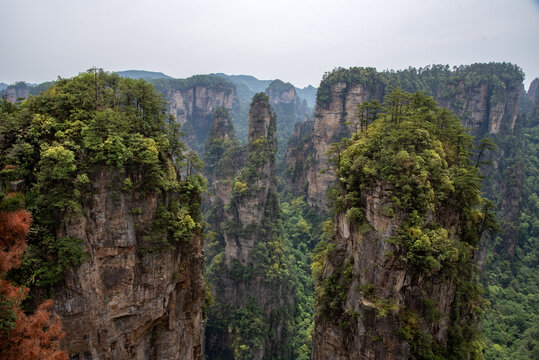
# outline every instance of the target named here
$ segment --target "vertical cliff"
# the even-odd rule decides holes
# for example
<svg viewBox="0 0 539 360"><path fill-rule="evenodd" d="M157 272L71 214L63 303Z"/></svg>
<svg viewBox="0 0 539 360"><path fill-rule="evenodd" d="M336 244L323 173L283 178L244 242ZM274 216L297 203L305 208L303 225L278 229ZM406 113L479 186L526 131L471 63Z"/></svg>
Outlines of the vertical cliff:
<svg viewBox="0 0 539 360"><path fill-rule="evenodd" d="M539 250L536 245L539 226L538 214L535 210L539 188L536 178L537 168L536 155L539 142L539 117L537 95L538 79L532 82L527 94L521 97L521 111L513 133L503 132L493 137L499 147L498 153L494 160L496 167L490 171L486 189L495 201L499 210L500 231L495 235L485 238L483 242L482 280L485 286L485 295L491 305L482 318L482 325L486 338L485 358L489 360L510 357L526 359L533 359L539 348L539 343L536 336L539 320L532 298L537 291L535 285L539 267L530 259L537 259Z"/></svg>
<svg viewBox="0 0 539 360"><path fill-rule="evenodd" d="M481 359L481 349L478 333L478 307L481 303L474 267L473 253L482 233L492 225L492 215L483 207L479 191L479 175L468 157L472 141L457 120L425 95L404 95L404 102L387 104L388 114L375 121L362 133L358 133L336 154L334 159L339 182L333 193L335 218L326 225L326 241L319 244L312 268L317 279L316 296L317 315L313 337L313 359ZM406 109L404 117L396 115L401 107Z"/></svg>
<svg viewBox="0 0 539 360"><path fill-rule="evenodd" d="M282 161L286 149L286 145L290 137L294 131L295 124L309 119L311 110L307 105L305 101L297 97L295 86L289 83L285 83L280 80L273 80L265 91L269 97L269 101L274 111L277 118L277 126L276 135L278 143L278 148L276 156L278 161Z"/></svg>
<svg viewBox="0 0 539 360"><path fill-rule="evenodd" d="M13 275L15 280L31 285L31 304L52 296L54 313L60 316L65 337L61 344L72 359L200 359L202 354L203 312L205 285L203 277L202 221L200 211L200 194L203 188L203 179L194 173L182 178L174 160L183 160L177 127L167 116L161 97L146 81L125 80L97 69L70 79L61 79L43 93L17 105L2 103L0 128L4 136L0 144L0 165L9 165L0 175L2 181L20 179L28 194L27 203L34 219L23 264Z"/></svg>
<svg viewBox="0 0 539 360"><path fill-rule="evenodd" d="M351 133L356 131L357 124L360 120L356 118L357 105L372 99L383 100L384 84L381 78L374 69L362 69L361 81L348 81L344 79L326 80L328 85L321 86L319 100L315 111L312 141L314 149L314 166L307 168L307 198L310 205L320 209L326 209L326 193L335 180L335 176L328 161L328 152L332 143L338 142L344 137L348 137Z"/></svg>
<svg viewBox="0 0 539 360"><path fill-rule="evenodd" d="M290 151L295 153L294 159L286 157L286 165L288 169L297 169L303 165L295 159L306 160L311 154L300 155L302 148L306 150L311 147L304 142L312 142L314 164L305 170L307 185L291 183L293 189L306 188L305 194L310 205L325 210L326 192L336 179L326 154L331 144L349 136L358 129L358 106L370 100L382 101L387 93L396 85L407 91L422 91L432 96L442 106L455 113L465 127L470 129L472 134L481 138L485 136L511 132L517 120L522 82L522 72L516 65L492 63L463 66L452 70L447 66L436 65L419 69L410 68L399 72L378 72L372 68L339 68L325 75L318 89L317 102L311 138L303 140L296 138L291 140L291 146L298 148Z"/></svg>
<svg viewBox="0 0 539 360"><path fill-rule="evenodd" d="M3 91L5 93L6 99L12 103L16 103L19 99L24 99L28 97L29 91L28 86L26 83L22 82L17 82L16 84L10 85Z"/></svg>
<svg viewBox="0 0 539 360"><path fill-rule="evenodd" d="M306 193L309 184L307 175L311 168L315 166L315 149L312 140L313 135L314 121L308 121L296 123L294 131L287 145L284 162L285 170L284 179L286 183L287 190L292 194L296 196L300 196Z"/></svg>
<svg viewBox="0 0 539 360"><path fill-rule="evenodd" d="M167 102L168 112L173 115L182 126L182 130L185 134L185 140L187 145L192 149L198 151L202 150L201 147L206 141L213 123L213 113L219 107L224 107L228 110L236 109L238 102L235 86L230 82L216 75L197 75L186 79L158 79L152 81L156 87L163 95L164 100Z"/></svg>
<svg viewBox="0 0 539 360"><path fill-rule="evenodd" d="M208 275L212 285L214 303L209 309L206 333L206 355L213 359L286 359L291 357L290 339L291 335L290 328L294 297L284 244L281 235L275 173L276 133L276 118L269 104L269 97L260 92L253 99L249 113L249 139L247 164L233 180L230 199L225 208L226 220L222 226L225 245L224 250L213 258Z"/></svg>
<svg viewBox="0 0 539 360"><path fill-rule="evenodd" d="M530 86L526 95L531 104L535 107L539 106L539 78L535 78L530 85Z"/></svg>
<svg viewBox="0 0 539 360"><path fill-rule="evenodd" d="M63 221L57 234L58 238L70 237L82 239L86 250L85 261L76 268L68 270L60 283L55 287L54 312L62 317L62 325L66 335L62 345L73 359L200 359L202 354L203 318L202 309L205 297L205 285L203 277L203 252L202 237L200 232L180 242L174 241L169 233L156 224L166 225L162 218L167 210L178 206L178 195L174 193L142 193L122 190L124 176L103 168L91 176L91 196L83 207L84 216Z"/></svg>

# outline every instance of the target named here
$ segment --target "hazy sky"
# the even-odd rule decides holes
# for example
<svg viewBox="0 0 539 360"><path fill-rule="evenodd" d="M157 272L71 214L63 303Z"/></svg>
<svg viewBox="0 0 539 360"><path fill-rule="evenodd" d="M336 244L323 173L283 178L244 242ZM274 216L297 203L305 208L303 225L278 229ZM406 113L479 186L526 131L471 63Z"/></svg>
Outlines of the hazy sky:
<svg viewBox="0 0 539 360"><path fill-rule="evenodd" d="M0 0L0 29L1 33L0 82L11 83L18 80L38 82L73 76L95 65L109 71L133 69L160 71L177 78L206 73L250 74L262 79L279 78L299 86L310 84L318 86L323 73L339 66L373 66L380 70L423 66L435 63L458 65L476 62L507 61L520 65L526 74L526 84L539 75L539 0L408 0L404 1L290 0L144 0Z"/></svg>

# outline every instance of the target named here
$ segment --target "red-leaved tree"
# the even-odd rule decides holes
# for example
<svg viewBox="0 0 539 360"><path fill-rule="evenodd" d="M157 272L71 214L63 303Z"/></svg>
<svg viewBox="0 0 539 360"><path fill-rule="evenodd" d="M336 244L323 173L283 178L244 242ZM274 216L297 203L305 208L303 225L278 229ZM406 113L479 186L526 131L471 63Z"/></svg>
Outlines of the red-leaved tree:
<svg viewBox="0 0 539 360"><path fill-rule="evenodd" d="M66 352L59 350L59 340L65 335L61 330L60 320L56 317L52 317L49 311L52 305L52 299L42 303L32 315L26 315L21 308L21 304L28 292L27 288L15 286L5 279L5 273L11 269L19 266L26 246L26 237L29 231L32 219L28 211L22 209L14 211L0 211L0 360L26 360L35 359L68 360Z"/></svg>

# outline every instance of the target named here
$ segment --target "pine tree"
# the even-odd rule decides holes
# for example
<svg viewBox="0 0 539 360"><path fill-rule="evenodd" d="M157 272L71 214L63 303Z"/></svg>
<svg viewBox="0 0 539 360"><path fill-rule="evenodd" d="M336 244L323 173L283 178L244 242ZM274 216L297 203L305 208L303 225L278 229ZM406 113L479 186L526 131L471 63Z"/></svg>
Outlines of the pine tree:
<svg viewBox="0 0 539 360"><path fill-rule="evenodd" d="M59 350L59 340L65 335L61 330L60 320L56 317L52 317L49 311L52 305L52 299L40 304L32 315L26 315L20 305L27 295L28 288L17 286L5 279L6 272L19 266L27 243L26 238L29 231L32 219L30 213L22 208L14 211L0 211L0 350L0 360L16 360L35 359L68 360L66 352Z"/></svg>

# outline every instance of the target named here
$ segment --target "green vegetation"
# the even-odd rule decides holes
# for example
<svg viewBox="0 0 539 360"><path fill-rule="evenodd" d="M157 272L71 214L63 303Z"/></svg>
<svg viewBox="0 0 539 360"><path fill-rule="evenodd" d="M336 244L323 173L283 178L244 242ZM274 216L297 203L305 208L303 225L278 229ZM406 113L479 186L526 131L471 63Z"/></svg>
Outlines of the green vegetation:
<svg viewBox="0 0 539 360"><path fill-rule="evenodd" d="M450 345L444 348L426 334L422 333L407 320L403 320L403 338L411 343L411 357L416 358L444 358L449 359L480 358L482 348L476 319L480 313L481 291L474 279L473 254L483 233L496 227L491 204L480 196L480 170L471 159L473 147L472 137L467 134L457 118L445 109L439 108L432 98L422 93L408 94L397 87L387 94L377 119L350 139L345 139L334 145L332 150L334 165L339 183L330 193L335 214L343 213L358 228L367 234L372 232L365 220L364 198L375 191L382 191L388 202L383 213L401 225L391 241L397 244L400 251L392 255L426 276L447 279L452 277L460 284L451 315ZM341 250L334 248L332 224L326 226L327 240L319 244L312 267L317 280L316 303L321 313L337 317L342 310L345 293L355 275L351 266L352 259L345 259L329 277L324 277L321 270L328 259L342 258ZM393 309L390 299L374 299L378 317L387 315L388 309ZM412 309L401 309L405 312Z"/></svg>
<svg viewBox="0 0 539 360"><path fill-rule="evenodd" d="M232 124L230 115L227 109L223 107L219 107L215 112L214 117L224 119L219 122L217 128L211 127L208 139L205 145L202 157L204 164L204 174L210 174L216 177L225 178L233 176L238 172L242 165L243 151L235 135L234 129Z"/></svg>
<svg viewBox="0 0 539 360"><path fill-rule="evenodd" d="M223 90L230 91L234 91L234 85L229 81L217 75L195 75L186 79L175 79L159 78L152 80L152 84L154 84L155 88L163 94L170 90L186 91L194 88L198 86L217 91Z"/></svg>
<svg viewBox="0 0 539 360"><path fill-rule="evenodd" d="M205 185L200 175L191 175L181 182L176 166L192 166L193 158L182 156L183 144L179 142L179 129L173 118L166 115L164 102L151 85L142 80L123 79L116 75L93 69L72 79L60 79L40 95L32 96L15 106L4 99L0 101L0 133L4 134L0 147L1 181L6 187L10 182L22 180L25 185L26 203L34 219L22 268L13 275L19 282L39 286L50 286L59 280L63 271L84 261L83 240L67 237L57 237L57 231L62 222L82 216L84 207L90 200L100 174L106 172L111 184L118 184L117 190L142 194L171 192L176 195L159 212L155 226L160 228L163 238L173 242L189 240L193 232L202 230L198 195Z"/></svg>
<svg viewBox="0 0 539 360"><path fill-rule="evenodd" d="M378 86L382 92L385 82L382 73L377 72L375 68L368 68L354 67L349 69L341 68L337 68L330 72L326 72L323 77L317 92L316 103L320 106L326 106L332 101L331 85L341 82L347 85L354 83L360 83L370 89L376 89ZM347 92L345 90L342 95L346 96Z"/></svg>
<svg viewBox="0 0 539 360"><path fill-rule="evenodd" d="M482 327L487 340L485 358L489 360L515 359L522 360L535 359L539 357L539 302L539 269L537 265L539 256L539 198L539 159L539 112L537 106L523 102L520 107L530 111L520 114L517 124L522 124L512 133L500 134L494 138L504 156L497 156L498 171L489 173L487 184L491 196L500 209L501 224L499 233L485 241L485 245L488 249L485 262L483 280L490 305L482 319ZM503 184L501 192L498 184Z"/></svg>
<svg viewBox="0 0 539 360"><path fill-rule="evenodd" d="M417 69L411 67L405 70L377 72L374 68L353 67L348 69L342 68L337 68L330 72L324 74L317 93L317 106L328 106L332 99L331 88L336 83L343 83L345 87L342 93L343 98L347 96L351 84L361 84L371 95L373 100L382 101L385 94L395 87L399 87L408 92L423 92L434 97L436 101L449 104L449 109L458 115L464 123L470 120L470 114L464 103L464 99L478 94L479 86L486 85L487 106L491 107L503 100L508 91L518 91L523 79L523 72L518 66L508 63L479 63L451 68L447 65L432 65ZM487 122L484 122L483 127L474 131L475 136L484 136L487 131ZM341 141L339 137L335 142Z"/></svg>

